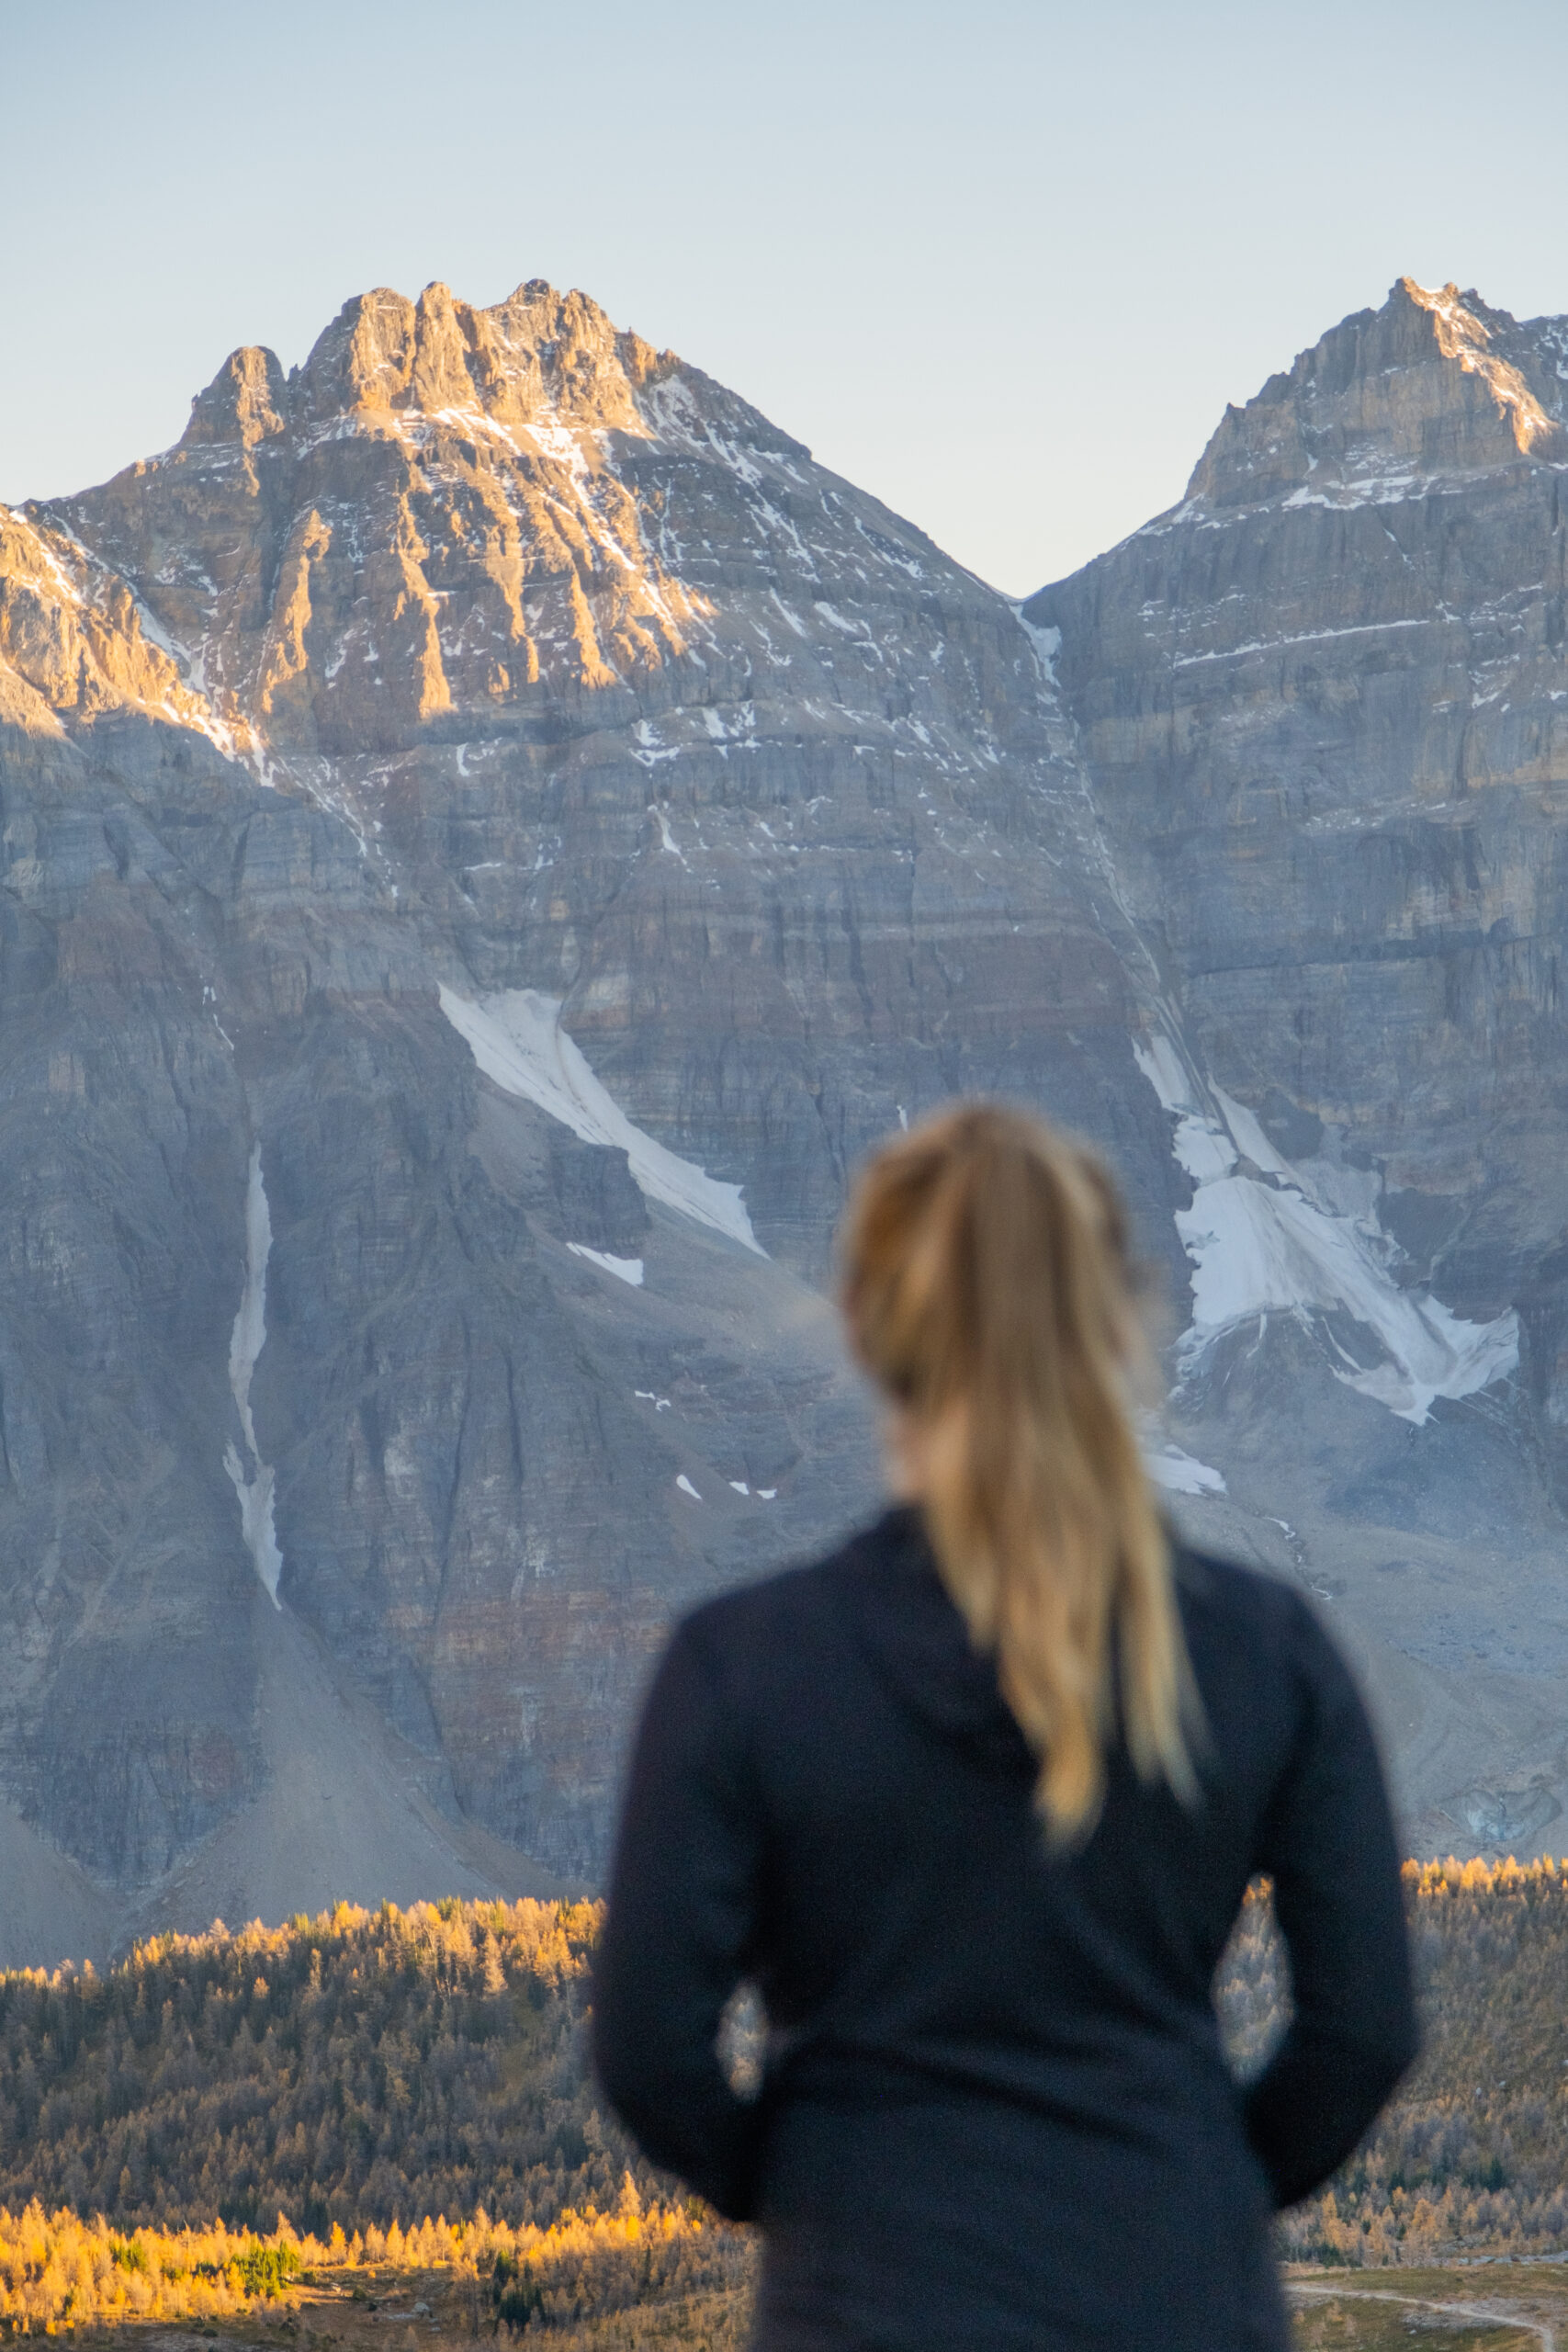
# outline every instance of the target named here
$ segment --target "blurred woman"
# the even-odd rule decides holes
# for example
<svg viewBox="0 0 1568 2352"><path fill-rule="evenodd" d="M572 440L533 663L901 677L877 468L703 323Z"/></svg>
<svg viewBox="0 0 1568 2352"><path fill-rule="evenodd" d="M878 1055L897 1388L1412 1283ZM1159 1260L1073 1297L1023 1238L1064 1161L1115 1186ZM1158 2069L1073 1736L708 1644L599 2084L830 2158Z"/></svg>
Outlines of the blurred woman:
<svg viewBox="0 0 1568 2352"><path fill-rule="evenodd" d="M853 1348L885 1399L893 1509L829 1558L713 1600L678 1628L657 1675L635 1750L595 1984L595 2054L606 2093L649 2154L733 2218L758 2222L765 2246L754 2343L765 2352L1284 2351L1289 2335L1269 2236L1271 2211L1316 2188L1353 2148L1414 2054L1415 2031L1396 1849L1376 1747L1350 1677L1313 1613L1291 1586L1176 1546L1150 1493L1126 1399L1140 1347L1122 1210L1090 1153L1016 1110L964 1105L891 1142L862 1176L842 1236L842 1304ZM1210 1989L1248 1880L1269 1876L1294 1983L1294 2019L1261 2077L1241 2092L1226 2068ZM736 2095L715 2046L723 2010L742 1979L761 1989L769 2029L761 2097Z"/></svg>

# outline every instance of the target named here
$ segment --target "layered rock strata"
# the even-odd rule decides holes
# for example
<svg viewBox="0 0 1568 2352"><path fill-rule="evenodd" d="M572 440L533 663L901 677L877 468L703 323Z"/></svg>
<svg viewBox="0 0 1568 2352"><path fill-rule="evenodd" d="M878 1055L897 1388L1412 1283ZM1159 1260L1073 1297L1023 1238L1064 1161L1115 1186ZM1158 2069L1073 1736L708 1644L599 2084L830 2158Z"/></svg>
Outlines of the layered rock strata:
<svg viewBox="0 0 1568 2352"><path fill-rule="evenodd" d="M1186 1061L1156 1072L1195 1193L1185 1236L1196 1267L1185 1402L1196 1427L1248 1421L1252 1466L1231 1480L1314 1536L1338 1600L1415 1665L1463 1674L1492 1720L1471 1761L1484 1784L1448 1794L1428 1832L1527 1838L1561 1807L1564 1770L1555 1716L1568 1643L1559 1590L1560 1521L1534 1480L1568 1494L1568 1291L1566 1287L1568 1066L1558 1000L1568 920L1562 850L1568 802L1568 658L1565 648L1568 320L1517 322L1471 295L1400 281L1382 309L1350 317L1220 424L1179 506L1023 608L1034 626L1061 632L1056 662L1138 930L1156 956ZM1303 1385L1352 1389L1406 1420L1404 1438L1347 1397L1298 1410ZM1535 1794L1490 1795L1509 1771Z"/></svg>

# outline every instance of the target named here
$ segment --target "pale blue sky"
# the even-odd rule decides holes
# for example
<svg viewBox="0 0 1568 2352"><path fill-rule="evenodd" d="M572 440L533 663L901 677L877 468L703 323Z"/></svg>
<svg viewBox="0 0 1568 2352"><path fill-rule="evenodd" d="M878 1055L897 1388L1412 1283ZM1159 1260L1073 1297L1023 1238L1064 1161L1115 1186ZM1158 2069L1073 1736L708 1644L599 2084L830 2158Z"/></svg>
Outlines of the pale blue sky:
<svg viewBox="0 0 1568 2352"><path fill-rule="evenodd" d="M0 153L7 220L1 257L0 499L78 488L176 438L192 397L236 343L266 342L292 365L348 295L382 282L413 294L433 277L485 303L534 275L587 289L616 318L721 378L998 586L1021 594L1072 568L1175 499L1219 413L1348 311L1381 300L1397 274L1471 285L1519 315L1568 311L1568 143L1562 130L1568 6L1517 0L1506 10L1441 0L1326 0L1309 7L1057 0L840 0L752 7L703 0L541 6L531 0L282 0L243 8L215 0L0 0Z"/></svg>

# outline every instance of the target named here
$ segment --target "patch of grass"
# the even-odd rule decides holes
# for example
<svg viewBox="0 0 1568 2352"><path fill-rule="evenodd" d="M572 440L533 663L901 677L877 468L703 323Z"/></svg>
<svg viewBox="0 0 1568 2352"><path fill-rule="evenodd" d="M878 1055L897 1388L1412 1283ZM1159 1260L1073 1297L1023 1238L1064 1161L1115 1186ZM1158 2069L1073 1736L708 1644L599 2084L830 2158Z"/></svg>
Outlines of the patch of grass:
<svg viewBox="0 0 1568 2352"><path fill-rule="evenodd" d="M1568 2283L1558 2266L1464 2263L1385 2270L1348 2278L1342 2270L1293 2271L1286 2282L1293 2311L1294 2339L1301 2352L1393 2352L1393 2347L1429 2345L1435 2352L1540 2352L1541 2325L1553 2328L1560 2342L1568 2324Z"/></svg>

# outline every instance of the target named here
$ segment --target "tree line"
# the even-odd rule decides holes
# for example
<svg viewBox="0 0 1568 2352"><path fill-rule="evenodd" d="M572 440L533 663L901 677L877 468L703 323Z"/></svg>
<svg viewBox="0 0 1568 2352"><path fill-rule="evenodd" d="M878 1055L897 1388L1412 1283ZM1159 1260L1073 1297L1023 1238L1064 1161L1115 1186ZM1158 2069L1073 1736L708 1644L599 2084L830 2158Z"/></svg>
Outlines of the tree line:
<svg viewBox="0 0 1568 2352"><path fill-rule="evenodd" d="M82 2326L188 2320L209 2328L270 2304L375 2303L389 2293L404 2301L438 2279L461 2332L579 2331L592 2343L604 2322L630 2312L659 2311L661 2341L735 2343L750 2280L750 2240L686 2199L646 2206L627 2175L613 2211L568 2209L547 2227L494 2222L482 2211L466 2223L432 2222L345 2234L335 2226L327 2243L296 2233L282 2214L268 2235L229 2232L220 2220L207 2229L114 2231L100 2214L85 2222L64 2208L48 2215L36 2200L15 2216L0 2208L0 2335L55 2334Z"/></svg>
<svg viewBox="0 0 1568 2352"><path fill-rule="evenodd" d="M1453 1860L1404 1867L1423 2035L1422 2056L1363 2144L1326 2189L1280 2218L1279 2243L1287 2258L1331 2264L1428 2263L1480 2252L1540 2255L1568 2249L1568 1860L1461 1863ZM1217 1996L1233 2052L1247 2071L1259 2064L1288 2013L1287 1973L1267 1901L1252 1894L1221 1971Z"/></svg>
<svg viewBox="0 0 1568 2352"><path fill-rule="evenodd" d="M595 1905L447 1903L369 1911L348 1905L279 1928L155 1938L107 1973L22 1971L0 1974L0 2206L100 2213L117 2229L209 2224L271 2229L280 2211L301 2233L404 2227L436 2214L547 2226L567 2210L614 2206L628 2171L645 2200L664 2194L663 2185L594 2099L583 2036L590 1956L601 1913Z"/></svg>
<svg viewBox="0 0 1568 2352"><path fill-rule="evenodd" d="M387 2245L426 2225L460 2233L482 2221L495 2297L512 2294L511 2323L622 2308L616 2285L578 2291L609 2243L582 2239L585 2217L696 2213L596 2104L584 2043L589 1971L601 1913L595 1905L451 1902L370 1912L348 1905L279 1928L155 1938L110 1971L21 1971L0 1975L0 2209L72 2215L107 2233L275 2232L278 2223L325 2246ZM1420 2062L1367 2141L1326 2190L1281 2220L1280 2251L1295 2259L1356 2263L1429 2261L1477 2250L1542 2254L1568 2246L1568 1861L1450 1862L1404 1869L1426 2040ZM1288 2009L1287 1977L1266 1896L1252 1894L1215 1987L1234 2061L1244 2072L1260 2064ZM520 2233L566 2230L552 2254L579 2282L556 2312L547 2311L539 2259L494 2283L497 2256L522 2263ZM694 2238L681 2256L682 2294L719 2288L728 2275L713 2237L695 2269ZM635 2260L654 2282L645 2219Z"/></svg>

